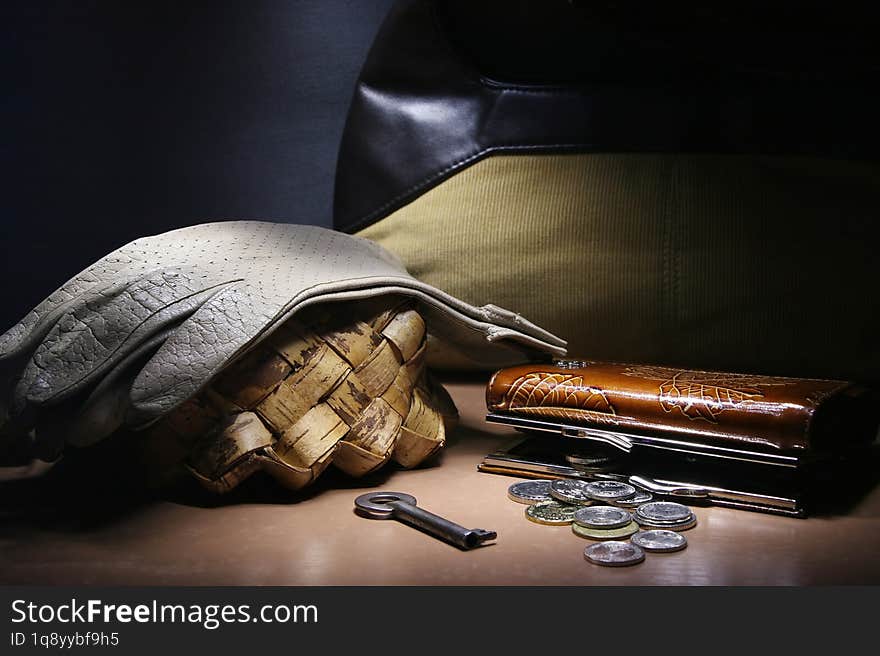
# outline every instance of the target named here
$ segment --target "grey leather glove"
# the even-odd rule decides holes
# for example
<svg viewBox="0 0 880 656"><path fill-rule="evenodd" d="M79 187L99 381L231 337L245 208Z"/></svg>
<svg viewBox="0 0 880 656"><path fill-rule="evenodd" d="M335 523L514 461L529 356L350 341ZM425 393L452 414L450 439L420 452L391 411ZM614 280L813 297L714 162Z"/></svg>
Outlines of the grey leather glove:
<svg viewBox="0 0 880 656"><path fill-rule="evenodd" d="M299 309L316 303L391 294L415 297L432 333L488 367L501 366L537 353L563 355L566 343L511 312L491 305L473 307L413 278L396 258L370 241L317 227L249 221L202 224L136 240L105 256L56 291L0 338L0 374L8 400L6 434L30 434L48 455L59 450L64 441L83 445L98 441L123 424L133 427L147 426L193 396L233 360L260 341Z"/></svg>

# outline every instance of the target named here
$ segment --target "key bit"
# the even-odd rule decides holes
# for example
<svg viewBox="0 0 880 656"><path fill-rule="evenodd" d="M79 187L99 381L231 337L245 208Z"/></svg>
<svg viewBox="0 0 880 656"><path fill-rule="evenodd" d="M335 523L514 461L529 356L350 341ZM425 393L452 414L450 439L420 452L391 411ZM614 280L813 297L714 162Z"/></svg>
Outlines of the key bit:
<svg viewBox="0 0 880 656"><path fill-rule="evenodd" d="M383 491L364 494L356 498L355 503L356 511L363 516L375 519L395 519L411 525L463 549L470 549L482 545L488 541L496 539L498 533L482 529L468 529L446 519L418 507L416 497L405 493Z"/></svg>

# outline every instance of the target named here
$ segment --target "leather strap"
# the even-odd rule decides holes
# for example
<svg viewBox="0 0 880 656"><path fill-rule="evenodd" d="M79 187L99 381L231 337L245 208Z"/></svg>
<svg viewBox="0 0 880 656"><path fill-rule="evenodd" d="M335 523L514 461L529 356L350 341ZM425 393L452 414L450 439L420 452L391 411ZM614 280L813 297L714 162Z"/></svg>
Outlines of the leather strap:
<svg viewBox="0 0 880 656"><path fill-rule="evenodd" d="M880 141L875 125L880 108L874 85L845 73L818 78L779 77L766 70L701 80L685 79L590 80L567 86L528 85L495 81L481 74L451 40L437 12L437 3L429 0L407 0L396 4L379 33L360 76L342 141L336 181L334 216L336 229L352 232L366 227L472 163L493 153L564 152L694 152L802 155L875 159Z"/></svg>

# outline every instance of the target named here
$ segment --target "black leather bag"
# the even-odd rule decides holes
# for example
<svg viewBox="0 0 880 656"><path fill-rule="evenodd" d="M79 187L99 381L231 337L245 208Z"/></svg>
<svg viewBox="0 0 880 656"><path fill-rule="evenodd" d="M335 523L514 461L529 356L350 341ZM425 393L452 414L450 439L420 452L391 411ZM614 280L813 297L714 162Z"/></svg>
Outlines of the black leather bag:
<svg viewBox="0 0 880 656"><path fill-rule="evenodd" d="M590 358L817 377L880 379L880 350L874 337L880 324L880 305L872 288L880 195L878 71L880 56L865 15L785 1L707 9L692 1L660 9L601 2L481 2L406 0L396 4L379 33L359 78L341 146L335 190L334 227L375 239L399 255L413 274L467 299L481 297L521 311L569 340L570 352Z"/></svg>

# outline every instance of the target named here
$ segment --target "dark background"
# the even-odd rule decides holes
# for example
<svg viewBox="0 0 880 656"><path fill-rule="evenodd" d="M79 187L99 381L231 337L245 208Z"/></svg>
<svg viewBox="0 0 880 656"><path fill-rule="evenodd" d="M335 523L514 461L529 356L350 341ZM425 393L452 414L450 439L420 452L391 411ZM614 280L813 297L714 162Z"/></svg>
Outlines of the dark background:
<svg viewBox="0 0 880 656"><path fill-rule="evenodd" d="M0 333L67 279L101 256L136 237L209 220L239 218L330 225L335 162L345 116L360 66L392 0L265 0L196 2L92 0L4 0L0 7L3 84L0 94L2 201L2 293Z"/></svg>

